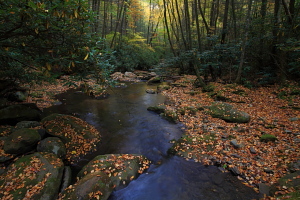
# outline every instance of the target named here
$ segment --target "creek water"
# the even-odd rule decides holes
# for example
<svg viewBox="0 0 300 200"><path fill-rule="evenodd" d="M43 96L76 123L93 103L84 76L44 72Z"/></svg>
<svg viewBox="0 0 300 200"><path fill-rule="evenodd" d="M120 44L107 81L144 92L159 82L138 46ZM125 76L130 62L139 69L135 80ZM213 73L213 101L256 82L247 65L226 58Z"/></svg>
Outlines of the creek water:
<svg viewBox="0 0 300 200"><path fill-rule="evenodd" d="M147 171L141 175L135 180L131 181L128 186L117 188L108 199L113 200L195 200L201 199L206 200L221 199L236 200L245 199L259 199L258 194L252 189L243 185L237 178L228 173L222 173L216 166L204 166L201 164L186 160L180 157L167 155L167 151L172 145L169 140L180 138L183 133L181 124L173 124L163 119L155 113L147 111L147 107L156 105L165 102L165 97L160 94L149 94L144 91L150 88L154 88L157 86L150 86L145 83L141 82L139 83L127 83L128 87L124 88L115 88L111 90L109 98L98 100L79 93L72 91L62 94L58 96L62 104L44 110L45 114L57 113L74 115L86 121L96 127L100 132L102 136L102 141L98 146L98 150L92 154L90 154L76 167L79 169L95 156L103 154L118 153L141 154L147 157L153 163Z"/></svg>

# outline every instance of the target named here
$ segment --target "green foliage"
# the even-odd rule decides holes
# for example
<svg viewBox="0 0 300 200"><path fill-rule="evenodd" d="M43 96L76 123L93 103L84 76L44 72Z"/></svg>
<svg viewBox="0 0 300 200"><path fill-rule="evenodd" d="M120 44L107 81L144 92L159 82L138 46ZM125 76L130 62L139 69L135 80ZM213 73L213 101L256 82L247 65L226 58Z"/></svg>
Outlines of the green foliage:
<svg viewBox="0 0 300 200"><path fill-rule="evenodd" d="M51 72L69 72L84 66L83 60L84 56L83 46L87 46L91 40L91 36L87 34L89 31L89 27L93 15L87 10L88 6L86 1L71 0L67 1L54 0L50 1L24 0L9 0L0 2L1 9L0 10L0 53L1 55L0 64L3 68L1 70L0 79L13 77L15 80L27 82L38 77L36 74L40 73L49 77Z"/></svg>
<svg viewBox="0 0 300 200"><path fill-rule="evenodd" d="M89 75L90 73L93 78L96 78L97 82L97 83L101 83L103 84L107 82L108 83L112 84L113 82L110 78L111 73L115 70L116 59L115 54L117 52L110 50L110 49L106 47L106 40L102 40L97 42L96 43L93 47L89 48L85 48L88 53L87 53L86 57L85 57L88 63L87 68L86 66L85 70ZM83 72L80 74L84 74Z"/></svg>
<svg viewBox="0 0 300 200"><path fill-rule="evenodd" d="M142 38L139 34L134 34L132 35L127 37L123 36L123 40L121 44L120 45L116 47L116 55L118 62L117 64L117 68L121 71L132 71L135 69L149 70L151 67L159 62L159 58L160 56L151 46L147 45L144 41L146 39Z"/></svg>

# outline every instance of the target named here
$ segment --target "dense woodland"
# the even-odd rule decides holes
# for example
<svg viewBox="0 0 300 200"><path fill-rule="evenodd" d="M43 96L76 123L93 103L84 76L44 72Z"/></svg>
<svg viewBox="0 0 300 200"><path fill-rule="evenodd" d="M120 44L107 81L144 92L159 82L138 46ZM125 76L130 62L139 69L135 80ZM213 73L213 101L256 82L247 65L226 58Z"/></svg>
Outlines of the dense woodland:
<svg viewBox="0 0 300 200"><path fill-rule="evenodd" d="M207 165L215 165L223 172L229 172L240 180L232 190L223 189L227 184L220 175L212 181L215 186L206 191L219 196L216 185L228 194L236 192L247 199L255 199L239 189L242 183L270 200L283 195L281 199L299 199L300 162L299 157L300 125L300 0L0 0L0 177L0 199L46 199L38 197L51 191L52 199L74 199L79 196L86 199L107 199L118 186L123 187L150 166L150 161L141 155L136 157L128 154L112 154L103 160L91 160L92 164L77 174L77 180L72 183L70 177L75 175L70 167L86 160L84 156L89 152L96 152L96 145L125 145L123 141L116 143L105 135L118 133L115 137L123 137L120 130L125 130L126 138L138 140L126 144L131 146L147 138L163 138L173 145L165 154L154 146L144 147L149 152L157 154L161 157L177 156ZM78 117L83 112L89 112L86 116L93 116L102 123L107 123L98 114L105 105L100 100L110 100L108 89L118 86L121 91L127 85L116 81L140 81L141 73L148 84L140 84L147 90L143 94L150 95L161 93L167 97L164 105L150 106L147 110L156 112L172 123L181 122L184 133L178 140L172 139L169 131L160 136L154 130L145 128L155 124L141 113L142 119L132 117L146 105L132 109L134 114L128 111L138 104L128 96L128 101L121 96L115 97L124 100L111 105L125 106L128 112L123 116L121 107L120 111L109 110L113 115L102 116L116 122L111 132L104 127L101 133ZM88 100L82 106L92 109L80 109L75 99L58 101L56 94L61 94L71 88L76 88L74 95L83 94ZM64 106L69 109L70 115L55 114L44 117L51 105ZM59 144L64 152L56 156L46 149L40 149L40 144L56 147L51 138ZM164 162L164 158L156 163L155 172ZM27 137L32 134L35 138L29 143ZM142 122L131 128L134 120ZM184 166L176 171L188 171ZM185 179L175 178L186 185ZM68 108L67 101L71 101L72 108ZM137 126L144 130L133 131ZM167 181L165 188L173 181ZM143 132L150 132L148 137ZM45 158L49 164L44 165ZM205 176L205 184L209 176ZM25 146L24 151L19 145Z"/></svg>
<svg viewBox="0 0 300 200"><path fill-rule="evenodd" d="M92 73L99 82L106 80L113 71L132 71L136 69L149 70L155 70L165 75L177 73L182 74L196 74L200 85L204 85L207 80L212 81L218 80L241 83L250 87L281 82L285 80L299 80L300 74L300 15L300 2L295 0L139 0L50 0L45 1L31 0L0 0L0 44L1 64L0 79L9 79L22 83L58 77L63 74L75 74L81 77Z"/></svg>

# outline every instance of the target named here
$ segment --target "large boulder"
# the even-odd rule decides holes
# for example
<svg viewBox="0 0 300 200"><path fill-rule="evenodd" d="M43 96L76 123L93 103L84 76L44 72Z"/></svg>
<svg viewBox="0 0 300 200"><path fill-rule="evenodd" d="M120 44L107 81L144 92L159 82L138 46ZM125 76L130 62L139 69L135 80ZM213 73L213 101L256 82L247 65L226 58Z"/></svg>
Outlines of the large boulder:
<svg viewBox="0 0 300 200"><path fill-rule="evenodd" d="M0 109L0 124L5 124L14 125L19 122L21 121L30 120L35 120L39 121L41 117L41 110L38 109L36 105L37 104L15 104L17 105L12 105L4 107Z"/></svg>
<svg viewBox="0 0 300 200"><path fill-rule="evenodd" d="M71 163L69 164L74 164L78 162L82 157L88 153L96 150L96 146L100 141L100 134L93 126L82 120L73 116L58 114L52 114L42 119L42 123L47 133L55 137L59 137L65 145L67 150L66 159Z"/></svg>
<svg viewBox="0 0 300 200"><path fill-rule="evenodd" d="M4 143L7 139L7 137L0 137L0 163L3 163L14 158L16 156L13 154L9 154L5 153L4 148Z"/></svg>
<svg viewBox="0 0 300 200"><path fill-rule="evenodd" d="M150 162L145 157L141 155L131 154L108 154L106 155L100 155L96 157L85 166L83 168L78 174L77 177L79 180L73 185L71 185L62 192L59 199L84 199L82 200L96 199L107 200L114 188L121 184L125 184L137 177L139 173L143 173L144 169L148 168Z"/></svg>
<svg viewBox="0 0 300 200"><path fill-rule="evenodd" d="M45 152L52 153L59 157L60 158L64 159L66 155L66 148L63 142L57 137L49 137L40 141L37 147L37 151L41 152Z"/></svg>
<svg viewBox="0 0 300 200"><path fill-rule="evenodd" d="M36 145L41 139L41 137L37 130L33 129L26 128L22 128L15 131L7 137L7 138L4 143L4 149L5 153L12 154L23 154L32 150L35 149Z"/></svg>
<svg viewBox="0 0 300 200"><path fill-rule="evenodd" d="M40 126L40 123L37 121L20 121L22 122L18 122L15 127L16 129L27 128L32 128Z"/></svg>
<svg viewBox="0 0 300 200"><path fill-rule="evenodd" d="M208 112L211 116L215 118L219 118L224 120L228 122L241 123L246 123L250 121L250 115L245 112L239 110L235 108L231 105L227 103L221 102L215 102L210 106L208 108Z"/></svg>
<svg viewBox="0 0 300 200"><path fill-rule="evenodd" d="M108 199L114 188L114 186L107 174L101 171L97 171L99 172L92 173L87 175L74 184L68 187L60 194L58 199L61 200L79 199L84 200L96 199L99 200L104 200Z"/></svg>
<svg viewBox="0 0 300 200"><path fill-rule="evenodd" d="M135 178L147 168L150 161L141 155L135 154L108 154L102 155L97 156L86 165L82 169L78 174L77 177L80 179L87 175L87 174L92 173L99 171L105 172L111 179L113 183L117 186L121 183L125 183L130 181Z"/></svg>
<svg viewBox="0 0 300 200"><path fill-rule="evenodd" d="M22 157L17 160L6 169L5 173L2 174L0 178L0 184L2 187L0 191L0 199L36 199L51 200L56 199L58 194L61 183L63 172L64 167L63 162L59 159L53 154L45 153L33 153L35 154L27 155Z"/></svg>

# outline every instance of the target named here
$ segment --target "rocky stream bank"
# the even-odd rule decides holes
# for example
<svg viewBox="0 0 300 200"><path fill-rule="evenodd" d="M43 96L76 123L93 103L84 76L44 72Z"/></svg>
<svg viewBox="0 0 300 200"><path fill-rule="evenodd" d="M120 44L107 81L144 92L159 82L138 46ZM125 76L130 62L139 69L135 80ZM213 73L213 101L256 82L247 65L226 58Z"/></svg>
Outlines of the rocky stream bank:
<svg viewBox="0 0 300 200"><path fill-rule="evenodd" d="M242 183L265 195L265 199L280 198L288 198L295 199L299 198L300 163L299 158L300 129L299 124L299 95L293 95L292 103L289 95L289 100L278 98L281 91L288 95L295 91L285 88L280 90L278 86L266 88L259 88L254 91L237 85L225 85L218 83L209 84L207 88L194 88L195 76L172 77L168 79L144 72L139 74L129 73L125 74L117 73L113 75L113 79L125 81L139 81L146 78L149 84L159 83L158 89L148 89L144 91L151 95L160 92L164 93L168 98L164 105L151 106L148 110L159 113L162 117L174 123L180 122L185 125L185 134L178 140L170 141L174 144L168 153L208 165L216 165L224 173L229 171L240 179ZM101 134L92 126L80 119L73 116L57 114L43 116L42 109L50 105L60 103L52 96L69 88L60 84L54 86L49 85L48 93L43 93L41 89L32 90L26 101L36 103L18 103L14 105L2 106L0 110L1 135L0 148L1 176L0 183L1 187L0 199L72 199L79 197L86 199L107 199L116 187L126 185L149 167L150 161L142 155L132 154L117 154L101 155L94 158L78 173L76 182L71 182L72 176L70 166L75 165L82 157L94 151L96 146L101 140ZM92 82L79 83L82 92L100 99L107 96L107 89ZM127 86L120 83L119 87ZM64 76L65 81L69 78Z"/></svg>

